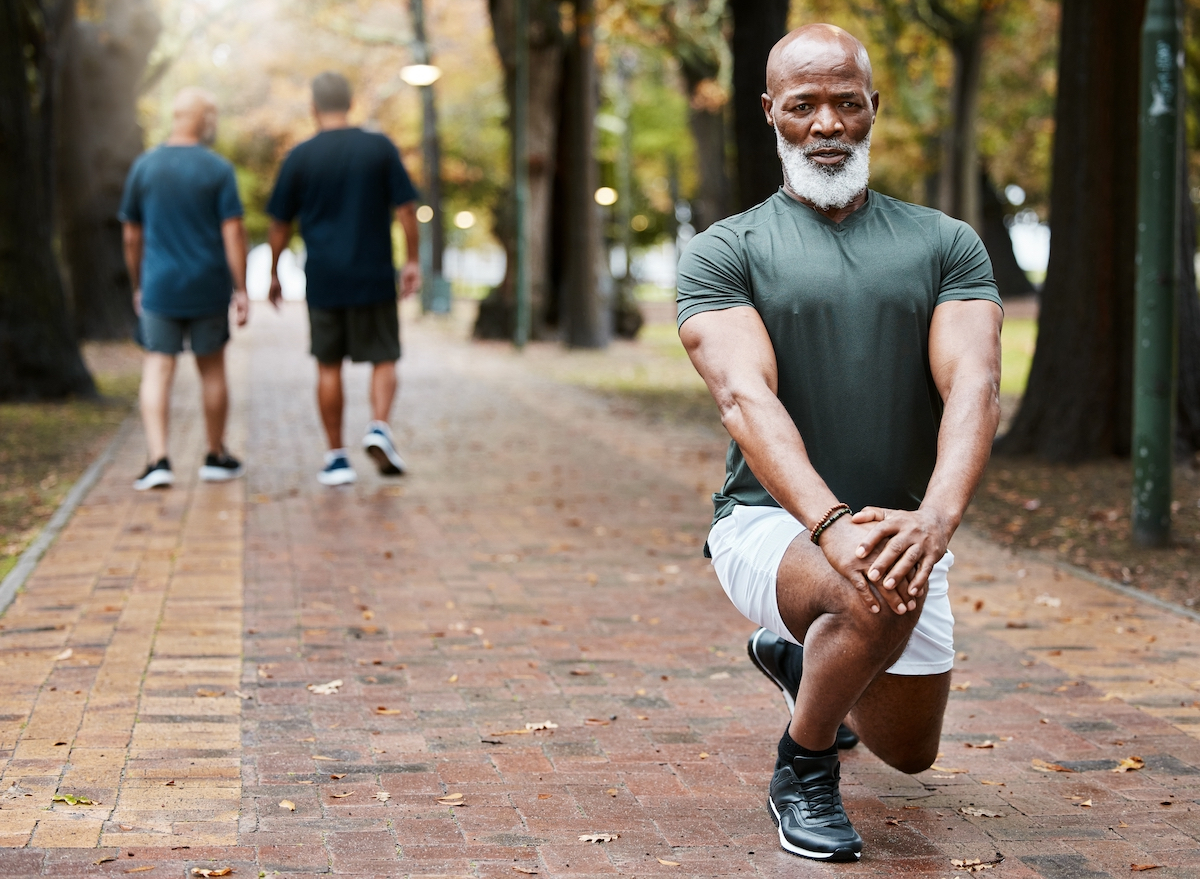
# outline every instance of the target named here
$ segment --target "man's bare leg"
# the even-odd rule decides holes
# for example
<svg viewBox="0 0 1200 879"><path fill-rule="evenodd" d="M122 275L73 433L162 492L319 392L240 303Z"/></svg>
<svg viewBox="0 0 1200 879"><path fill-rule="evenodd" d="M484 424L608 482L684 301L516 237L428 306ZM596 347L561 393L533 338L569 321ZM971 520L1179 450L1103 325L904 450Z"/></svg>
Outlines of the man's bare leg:
<svg viewBox="0 0 1200 879"><path fill-rule="evenodd" d="M867 747L895 768L908 772L920 772L932 764L936 756L951 675L903 676L884 673L901 655L923 607L923 598L914 612L897 615L882 601L879 613L871 613L852 586L831 569L823 553L803 535L792 541L776 577L780 612L790 631L804 643L804 669L789 730L790 738L808 751L823 751L833 746L839 724L846 718Z"/></svg>
<svg viewBox="0 0 1200 879"><path fill-rule="evenodd" d="M395 361L374 363L370 386L370 399L373 420L384 423L388 423L391 411L398 388L398 381Z"/></svg>
<svg viewBox="0 0 1200 879"><path fill-rule="evenodd" d="M196 357L197 366L200 373L208 452L219 455L222 451L228 411L228 393L224 354L224 346L219 350L211 354Z"/></svg>
<svg viewBox="0 0 1200 879"><path fill-rule="evenodd" d="M168 456L168 430L170 397L176 362L176 356L155 352L146 352L139 394L139 403L145 434L149 460L154 463Z"/></svg>
<svg viewBox="0 0 1200 879"><path fill-rule="evenodd" d="M344 403L341 362L333 363L318 363L317 399L320 416L326 434L329 450L343 449L342 427Z"/></svg>

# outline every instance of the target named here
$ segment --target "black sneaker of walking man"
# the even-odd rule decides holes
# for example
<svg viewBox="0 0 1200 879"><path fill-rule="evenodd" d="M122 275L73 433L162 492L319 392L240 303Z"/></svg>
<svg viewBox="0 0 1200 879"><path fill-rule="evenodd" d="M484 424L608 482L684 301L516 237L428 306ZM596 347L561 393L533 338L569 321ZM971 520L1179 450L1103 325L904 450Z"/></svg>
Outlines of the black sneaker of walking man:
<svg viewBox="0 0 1200 879"><path fill-rule="evenodd" d="M755 666L782 691L790 715L795 711L795 700L801 678L803 649L763 628L759 628L750 638L747 647L748 653ZM836 741L838 749L851 749L859 742L858 736L843 723L838 729Z"/></svg>
<svg viewBox="0 0 1200 879"><path fill-rule="evenodd" d="M204 481L211 482L218 482L227 481L238 478L244 474L244 467L237 459L228 454L223 448L220 453L208 453L204 464L199 470L199 478Z"/></svg>
<svg viewBox="0 0 1200 879"><path fill-rule="evenodd" d="M171 486L174 480L173 473L169 460L165 457L155 462L148 464L144 472L133 484L134 490L143 491L154 488L165 488Z"/></svg>
<svg viewBox="0 0 1200 879"><path fill-rule="evenodd" d="M811 757L799 755L793 758L791 765L778 766L772 779L768 803L773 821L777 827L781 846L788 852L813 859L833 861L855 861L861 857L862 840L851 824L843 807L839 788L840 766L835 747L827 753Z"/></svg>

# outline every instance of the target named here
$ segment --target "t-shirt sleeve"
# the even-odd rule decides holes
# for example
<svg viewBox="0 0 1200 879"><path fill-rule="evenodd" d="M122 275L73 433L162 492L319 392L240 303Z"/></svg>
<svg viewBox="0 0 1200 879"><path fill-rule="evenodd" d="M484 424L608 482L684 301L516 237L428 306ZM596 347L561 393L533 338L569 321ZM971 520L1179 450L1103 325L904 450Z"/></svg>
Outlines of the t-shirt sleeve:
<svg viewBox="0 0 1200 879"><path fill-rule="evenodd" d="M243 207L238 193L235 173L233 168L230 164L225 169L218 195L218 210L220 218L223 222L230 219L242 217L244 213Z"/></svg>
<svg viewBox="0 0 1200 879"><path fill-rule="evenodd" d="M299 211L299 160L297 156L297 150L293 149L286 157L281 167L266 208L266 213L277 220L286 223L292 222Z"/></svg>
<svg viewBox="0 0 1200 879"><path fill-rule="evenodd" d="M692 239L680 260L677 272L677 326L681 326L690 317L701 312L753 305L747 273L734 233L717 227L713 227Z"/></svg>
<svg viewBox="0 0 1200 879"><path fill-rule="evenodd" d="M140 170L142 165L140 156L133 164L126 178L122 198L117 218L124 223L143 224L142 197L140 179L141 175Z"/></svg>
<svg viewBox="0 0 1200 879"><path fill-rule="evenodd" d="M936 304L956 300L986 299L1003 307L994 278L991 262L985 247L976 232L967 224L961 221L944 218L941 231L942 255L941 285L937 297Z"/></svg>
<svg viewBox="0 0 1200 879"><path fill-rule="evenodd" d="M388 140L387 163L389 189L392 206L397 207L417 200L419 196L417 191L404 167L397 148Z"/></svg>

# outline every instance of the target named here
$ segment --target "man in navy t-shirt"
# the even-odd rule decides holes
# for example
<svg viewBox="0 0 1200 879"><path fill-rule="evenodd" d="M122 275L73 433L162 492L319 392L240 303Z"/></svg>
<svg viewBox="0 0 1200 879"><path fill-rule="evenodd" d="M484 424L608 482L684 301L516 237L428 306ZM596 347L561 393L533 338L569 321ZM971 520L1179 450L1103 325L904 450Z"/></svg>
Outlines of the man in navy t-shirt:
<svg viewBox="0 0 1200 879"><path fill-rule="evenodd" d="M134 306L139 318L137 338L146 351L140 393L140 405L146 436L149 464L134 486L138 491L173 484L167 446L169 402L177 355L184 349L185 336L196 358L202 385L208 453L198 475L205 481L224 481L240 476L244 468L223 446L228 401L223 348L230 338L229 313L231 298L239 327L247 322L249 305L245 288L246 248L241 206L232 165L208 149L215 136L217 112L213 97L198 88L185 88L174 98L172 131L163 144L137 157L128 175L119 215L123 225L124 254L134 291Z"/></svg>
<svg viewBox="0 0 1200 879"><path fill-rule="evenodd" d="M305 265L312 352L318 363L318 404L329 447L318 481L328 486L350 483L357 479L342 439L343 399L341 366L345 358L374 364L369 397L373 416L362 444L385 476L403 474L405 465L396 449L388 420L397 388L396 363L400 355L395 269L392 248L392 216L400 222L406 239L407 260L400 273L401 295L407 297L419 289L418 232L415 210L417 194L403 166L397 148L386 136L349 126L350 85L342 75L326 71L313 81L313 111L319 132L294 148L284 160L266 211L273 218L268 235L273 257L270 302L279 305L281 289L277 274L278 259L292 236L292 224L298 218L307 253Z"/></svg>

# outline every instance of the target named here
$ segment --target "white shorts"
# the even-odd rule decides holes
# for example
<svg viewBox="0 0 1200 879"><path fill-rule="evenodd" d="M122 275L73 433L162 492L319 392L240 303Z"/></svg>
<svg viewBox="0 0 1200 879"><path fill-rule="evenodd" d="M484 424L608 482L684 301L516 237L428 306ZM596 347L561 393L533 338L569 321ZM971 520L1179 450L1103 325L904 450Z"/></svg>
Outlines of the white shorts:
<svg viewBox="0 0 1200 879"><path fill-rule="evenodd" d="M721 584L735 607L751 621L793 643L800 644L784 623L779 612L776 590L777 571L787 549L796 537L807 532L803 525L785 510L777 507L738 505L731 514L713 525L707 540L713 565ZM951 671L954 659L953 632L954 621L948 595L948 573L955 559L949 550L935 566L929 577L927 595L917 624L901 657L886 672L899 675L932 675Z"/></svg>

